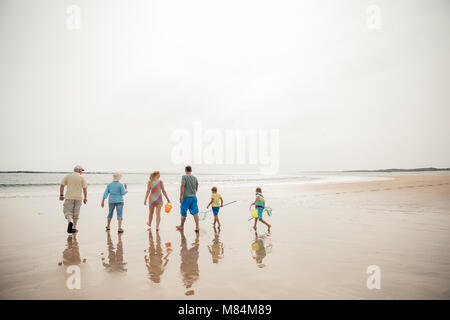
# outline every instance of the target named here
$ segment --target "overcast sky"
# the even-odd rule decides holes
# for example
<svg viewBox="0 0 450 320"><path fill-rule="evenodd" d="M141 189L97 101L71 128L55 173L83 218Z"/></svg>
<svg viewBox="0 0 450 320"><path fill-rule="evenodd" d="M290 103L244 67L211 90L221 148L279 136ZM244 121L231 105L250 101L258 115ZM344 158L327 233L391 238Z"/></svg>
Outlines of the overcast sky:
<svg viewBox="0 0 450 320"><path fill-rule="evenodd" d="M171 136L178 129L192 131L194 121L200 121L202 128L219 130L274 129L279 131L279 167L282 171L327 170L428 167L450 167L450 0L365 1L207 0L122 1L0 0L0 7L0 170L69 170L78 162L90 170L148 171L156 169L174 171L183 167L173 162L171 156L174 146ZM257 170L257 166L197 164L197 171ZM367 28L368 5L376 5L380 8L381 29ZM69 29L66 22L74 16L66 10L72 3L81 9L80 29Z"/></svg>

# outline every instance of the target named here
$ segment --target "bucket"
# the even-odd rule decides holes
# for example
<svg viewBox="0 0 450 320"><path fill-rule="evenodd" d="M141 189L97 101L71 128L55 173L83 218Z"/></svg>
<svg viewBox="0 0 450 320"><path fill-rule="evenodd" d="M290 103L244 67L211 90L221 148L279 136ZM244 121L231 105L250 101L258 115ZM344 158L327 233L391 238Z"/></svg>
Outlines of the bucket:
<svg viewBox="0 0 450 320"><path fill-rule="evenodd" d="M165 206L165 212L168 213L171 211L172 207L171 203L167 203Z"/></svg>

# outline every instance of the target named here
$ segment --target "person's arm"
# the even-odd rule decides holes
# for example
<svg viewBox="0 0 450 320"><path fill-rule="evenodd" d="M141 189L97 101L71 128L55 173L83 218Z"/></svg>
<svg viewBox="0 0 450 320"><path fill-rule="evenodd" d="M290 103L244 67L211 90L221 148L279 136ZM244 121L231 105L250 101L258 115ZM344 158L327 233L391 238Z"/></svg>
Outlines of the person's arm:
<svg viewBox="0 0 450 320"><path fill-rule="evenodd" d="M101 205L102 209L104 206L104 202L106 198L107 200L109 193L109 186L108 184L103 195Z"/></svg>
<svg viewBox="0 0 450 320"><path fill-rule="evenodd" d="M169 201L170 203L170 199L169 199L165 190L164 185L162 180L160 180L162 192L165 197L168 203Z"/></svg>
<svg viewBox="0 0 450 320"><path fill-rule="evenodd" d="M250 206L250 210L252 206L255 205L256 201L256 199Z"/></svg>
<svg viewBox="0 0 450 320"><path fill-rule="evenodd" d="M64 199L64 189L65 187L62 183L60 186L60 195L59 200L63 201Z"/></svg>
<svg viewBox="0 0 450 320"><path fill-rule="evenodd" d="M221 207L223 207L223 201L222 196L220 199L221 203Z"/></svg>
<svg viewBox="0 0 450 320"><path fill-rule="evenodd" d="M83 201L85 205L87 202L87 183L85 179L83 178L82 177L83 181L82 183L84 198L84 200Z"/></svg>
<svg viewBox="0 0 450 320"><path fill-rule="evenodd" d="M126 184L122 184L121 189L121 195L124 195L128 193L127 187Z"/></svg>
<svg viewBox="0 0 450 320"><path fill-rule="evenodd" d="M144 201L144 205L148 204L147 203L147 199L149 195L150 191L150 182L149 180L147 187L147 189Z"/></svg>
<svg viewBox="0 0 450 320"><path fill-rule="evenodd" d="M196 177L196 193L198 190L198 181Z"/></svg>
<svg viewBox="0 0 450 320"><path fill-rule="evenodd" d="M63 201L64 199L64 189L67 184L67 176L65 176L61 182L60 187L60 195L59 200Z"/></svg>
<svg viewBox="0 0 450 320"><path fill-rule="evenodd" d="M84 189L83 187L84 200L83 201L85 205L87 202L87 187L85 187Z"/></svg>
<svg viewBox="0 0 450 320"><path fill-rule="evenodd" d="M181 182L180 191L180 202L184 201L183 200L183 196L184 192L185 181L183 181Z"/></svg>
<svg viewBox="0 0 450 320"><path fill-rule="evenodd" d="M211 204L212 204L213 200L213 198L211 198L211 200L207 206L206 208L208 209Z"/></svg>

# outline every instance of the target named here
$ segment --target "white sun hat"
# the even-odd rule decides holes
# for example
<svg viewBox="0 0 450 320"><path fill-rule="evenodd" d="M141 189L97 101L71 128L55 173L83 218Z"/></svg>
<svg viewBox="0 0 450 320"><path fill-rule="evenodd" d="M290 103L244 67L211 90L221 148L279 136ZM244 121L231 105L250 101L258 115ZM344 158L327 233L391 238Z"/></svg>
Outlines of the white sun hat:
<svg viewBox="0 0 450 320"><path fill-rule="evenodd" d="M74 168L74 172L79 171L80 170L85 171L83 167L80 165L76 165Z"/></svg>
<svg viewBox="0 0 450 320"><path fill-rule="evenodd" d="M120 180L122 177L122 173L114 173L113 176L113 181L116 182L120 181Z"/></svg>

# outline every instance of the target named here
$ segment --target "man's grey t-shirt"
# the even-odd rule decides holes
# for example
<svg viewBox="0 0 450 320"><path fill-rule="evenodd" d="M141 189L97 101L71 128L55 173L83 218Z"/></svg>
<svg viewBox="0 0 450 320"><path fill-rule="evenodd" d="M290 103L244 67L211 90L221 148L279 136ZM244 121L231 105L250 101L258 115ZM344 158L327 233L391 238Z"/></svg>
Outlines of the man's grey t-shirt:
<svg viewBox="0 0 450 320"><path fill-rule="evenodd" d="M192 197L196 196L196 190L198 183L197 179L195 176L186 174L182 176L182 182L185 182L184 190L183 194L183 198Z"/></svg>

